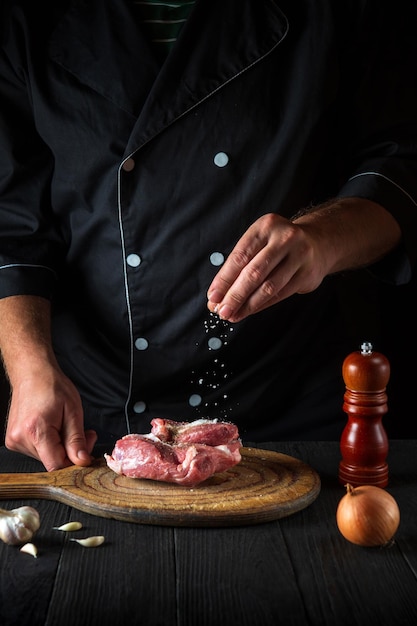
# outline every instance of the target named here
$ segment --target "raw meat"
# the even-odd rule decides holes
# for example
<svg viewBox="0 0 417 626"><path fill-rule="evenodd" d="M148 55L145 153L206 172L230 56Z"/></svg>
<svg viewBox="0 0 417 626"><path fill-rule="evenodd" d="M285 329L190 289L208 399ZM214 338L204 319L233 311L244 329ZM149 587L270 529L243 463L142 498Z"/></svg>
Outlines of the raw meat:
<svg viewBox="0 0 417 626"><path fill-rule="evenodd" d="M117 441L111 455L104 454L108 466L117 473L133 478L143 478L176 483L187 486L195 486L215 474L236 465L241 459L240 451L241 443L237 427L232 423L215 420L197 420L193 422L177 422L156 417L151 423L153 428L149 434L129 434Z"/></svg>
<svg viewBox="0 0 417 626"><path fill-rule="evenodd" d="M151 421L152 429L151 433L162 441L175 444L186 443L198 443L210 446L217 446L229 443L239 439L239 434L236 425L229 422L223 422L216 420L199 419L193 422L178 422L171 420L156 418Z"/></svg>

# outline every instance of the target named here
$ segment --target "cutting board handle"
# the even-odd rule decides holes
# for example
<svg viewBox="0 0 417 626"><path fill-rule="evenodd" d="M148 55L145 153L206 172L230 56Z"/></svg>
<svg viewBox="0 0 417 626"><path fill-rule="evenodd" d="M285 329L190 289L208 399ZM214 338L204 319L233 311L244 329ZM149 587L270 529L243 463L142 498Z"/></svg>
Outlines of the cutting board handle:
<svg viewBox="0 0 417 626"><path fill-rule="evenodd" d="M64 485L73 483L74 466L71 467L51 472L19 473L6 473L0 474L0 499L13 499L33 497L48 497L55 489L59 489Z"/></svg>

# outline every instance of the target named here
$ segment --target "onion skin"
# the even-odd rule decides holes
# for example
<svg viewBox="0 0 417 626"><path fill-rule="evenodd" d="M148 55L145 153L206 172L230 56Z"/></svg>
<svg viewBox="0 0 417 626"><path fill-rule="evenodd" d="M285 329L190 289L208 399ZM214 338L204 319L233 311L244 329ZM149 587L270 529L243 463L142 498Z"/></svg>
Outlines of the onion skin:
<svg viewBox="0 0 417 626"><path fill-rule="evenodd" d="M394 497L382 488L370 485L365 485L354 488L348 484L346 486L347 492L340 501L336 513L337 526L342 535L349 541L354 544L365 547L375 547L387 545L391 542L399 526L400 520L400 513L398 505Z"/></svg>

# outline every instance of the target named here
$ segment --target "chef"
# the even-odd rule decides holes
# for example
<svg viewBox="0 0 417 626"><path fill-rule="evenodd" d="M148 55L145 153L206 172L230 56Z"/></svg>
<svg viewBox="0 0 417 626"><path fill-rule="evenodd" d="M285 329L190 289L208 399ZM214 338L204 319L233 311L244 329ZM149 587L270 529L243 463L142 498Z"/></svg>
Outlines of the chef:
<svg viewBox="0 0 417 626"><path fill-rule="evenodd" d="M414 32L415 8L407 2L398 16L383 1L359 0L343 3L332 0L202 0L168 3L156 17L150 4L119 0L61 1L2 0L0 67L0 345L12 392L6 436L6 446L40 459L49 470L75 463L88 465L96 439L109 447L123 434L148 432L152 417L186 420L219 418L236 422L243 440L338 438L343 426L341 364L345 354L358 346L351 341L365 303L346 312L345 273L366 267L371 276L401 284L410 280L417 247L417 106ZM179 25L169 36L158 34L158 23Z"/></svg>

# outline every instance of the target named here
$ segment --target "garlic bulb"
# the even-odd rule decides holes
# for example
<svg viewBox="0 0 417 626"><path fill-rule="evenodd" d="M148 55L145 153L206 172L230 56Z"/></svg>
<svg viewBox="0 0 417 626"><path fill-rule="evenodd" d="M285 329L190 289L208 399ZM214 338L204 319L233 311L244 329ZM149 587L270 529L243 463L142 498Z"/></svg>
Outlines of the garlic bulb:
<svg viewBox="0 0 417 626"><path fill-rule="evenodd" d="M40 517L38 511L32 507L28 506L23 506L19 508L10 510L0 509L0 539L7 544L15 545L22 544L29 542L40 526Z"/></svg>

